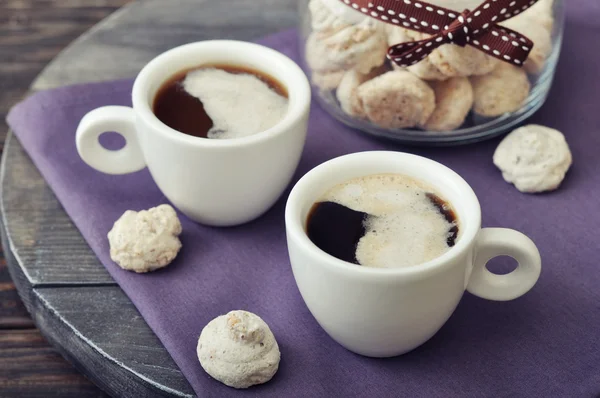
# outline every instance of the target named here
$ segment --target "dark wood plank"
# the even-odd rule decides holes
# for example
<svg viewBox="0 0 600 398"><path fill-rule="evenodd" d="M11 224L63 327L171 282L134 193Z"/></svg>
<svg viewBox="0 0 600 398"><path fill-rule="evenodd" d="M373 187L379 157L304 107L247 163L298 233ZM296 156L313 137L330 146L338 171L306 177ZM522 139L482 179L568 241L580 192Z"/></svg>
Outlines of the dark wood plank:
<svg viewBox="0 0 600 398"><path fill-rule="evenodd" d="M103 392L95 386L61 356L61 353L51 346L38 330L33 328L21 329L12 328L0 330L0 397L35 397L58 396L89 397L105 396ZM26 284L26 278L20 273L21 267L13 267L11 274L15 287L17 287L27 309L36 316L36 323L40 322L43 311L36 311L34 307L39 300L34 299L35 294L30 285ZM16 262L9 249L6 253L7 263ZM6 236L2 230L2 245L6 243ZM33 367L30 362L36 362Z"/></svg>
<svg viewBox="0 0 600 398"><path fill-rule="evenodd" d="M100 264L62 209L55 197L22 149L17 144L17 149L3 157L3 163L10 163L11 168L3 167L2 189L7 194L2 202L2 211L4 215L9 213L15 217L4 217L3 223L10 230L14 230L13 252L17 259L33 266L25 274L34 283L112 283L112 279ZM0 82L0 149L4 146L8 129L5 120L6 114L11 106L26 95L33 80L62 49L96 23L132 0L71 0L67 2L59 0L13 0L0 2ZM68 252L58 251L53 256L53 247L57 237L79 249ZM48 269L56 271L50 278L44 278ZM49 253L43 259L39 257L40 252ZM73 276L73 270L79 270L77 277ZM20 186L19 191L11 188L16 185Z"/></svg>
<svg viewBox="0 0 600 398"><path fill-rule="evenodd" d="M7 130L5 116L11 106L25 95L31 82L44 66L70 42L94 24L130 0L105 0L101 2L93 0L50 1L36 0L24 1L0 1L0 109L0 150L4 145ZM44 397L55 396L99 397L107 396L63 359L57 351L53 349L34 327L33 323L19 297L14 284L10 279L4 258L0 262L0 396ZM23 234L25 244L31 244L29 234Z"/></svg>
<svg viewBox="0 0 600 398"><path fill-rule="evenodd" d="M0 72L0 145L4 142L7 130L4 116L12 105L25 95L30 84L45 66L49 62L68 44L99 21L121 6L132 1L132 0L24 0L2 0L0 5Z"/></svg>
<svg viewBox="0 0 600 398"><path fill-rule="evenodd" d="M92 382L82 376L71 366L53 349L49 347L46 341L36 329L27 330L0 330L0 391L0 397L62 397L69 396L86 398L99 397L106 397L107 395L99 390Z"/></svg>
<svg viewBox="0 0 600 398"><path fill-rule="evenodd" d="M193 391L175 363L157 338L120 288L116 287L78 287L40 288L35 291L37 298L36 319L49 338L55 341L63 354L69 358L93 380L107 391L119 391L119 396L146 397L168 394L172 396L193 396Z"/></svg>
<svg viewBox="0 0 600 398"><path fill-rule="evenodd" d="M134 397L139 396L150 397L166 395L164 391L154 388L142 378L134 374L123 364L117 363L103 351L98 349L85 337L64 320L62 316L47 304L22 272L23 268L16 266L9 267L10 274L27 310L34 316L35 324L43 331L46 338L57 350L44 347L55 353L57 357L61 354L78 369L87 373L94 382L103 389L117 396ZM56 387L24 382L19 385L19 394L14 396L33 396L46 397L44 391ZM0 377L9 378L8 374L20 367L22 363L18 360L4 368L0 367ZM5 252L7 264L17 264L11 250ZM83 378L73 367L69 367L63 359L62 364L72 370L72 379ZM2 244L8 248L6 230L2 228ZM124 304L125 312L131 307L131 303L120 300L119 303ZM0 341L0 357L7 348ZM62 379L63 383L71 384L70 376ZM85 312L85 303L71 302L71 305L84 305L82 308ZM97 301L98 306L104 307L103 298ZM59 291L65 287L45 288ZM130 321L124 321L120 324L127 327ZM146 330L151 333L145 323L141 321ZM103 311L97 311L92 314L96 316ZM76 393L65 396L80 396ZM165 350L158 344L158 350ZM101 290L107 286L96 288ZM37 290L44 290L43 286ZM94 325L93 320L89 325ZM105 323L110 326L110 321ZM114 288L123 294L118 288ZM80 288L77 286L72 289Z"/></svg>
<svg viewBox="0 0 600 398"><path fill-rule="evenodd" d="M33 328L34 325L25 307L19 298L18 293L11 279L6 264L3 253L0 258L0 331L11 329L22 329ZM0 343L1 348L3 343Z"/></svg>
<svg viewBox="0 0 600 398"><path fill-rule="evenodd" d="M251 40L296 25L297 21L296 13L297 1L293 0L148 0L141 2L137 2L123 8L103 22L102 26L83 36L64 51L46 68L33 85L33 89L44 89L69 84L129 77L134 77L144 65L156 55L175 46L195 41L219 38L228 39ZM118 62L107 62L107 60L118 60Z"/></svg>
<svg viewBox="0 0 600 398"><path fill-rule="evenodd" d="M55 284L114 284L113 280L95 256L56 198L14 136L10 136L6 143L6 150L2 162L4 166L0 172L0 184L3 194L0 200L0 206L3 216L3 223L10 233L10 245L13 254L19 263L25 265L24 274L32 285Z"/></svg>

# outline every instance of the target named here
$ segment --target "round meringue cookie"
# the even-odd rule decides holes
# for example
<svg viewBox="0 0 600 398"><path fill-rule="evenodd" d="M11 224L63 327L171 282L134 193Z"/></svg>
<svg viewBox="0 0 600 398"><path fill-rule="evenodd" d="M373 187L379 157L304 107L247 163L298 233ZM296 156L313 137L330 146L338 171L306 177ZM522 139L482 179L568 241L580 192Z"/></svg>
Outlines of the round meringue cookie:
<svg viewBox="0 0 600 398"><path fill-rule="evenodd" d="M338 70L336 71L324 71L326 72L313 71L311 76L311 80L313 84L322 90L332 90L337 88L341 84L342 80L345 75L346 71L342 70Z"/></svg>
<svg viewBox="0 0 600 398"><path fill-rule="evenodd" d="M546 62L552 51L552 39L550 31L543 29L533 29L526 35L535 43L524 65L525 70L529 73L533 74L537 74L541 73L546 63ZM535 18L531 22L535 25Z"/></svg>
<svg viewBox="0 0 600 398"><path fill-rule="evenodd" d="M527 11L525 11L531 14L539 14L537 13L552 15L553 13L554 0L540 0L535 4Z"/></svg>
<svg viewBox="0 0 600 398"><path fill-rule="evenodd" d="M320 0L325 7L327 7L331 14L335 15L336 17L345 22L351 24L356 24L361 22L368 18L370 18L360 12L354 9L348 5L344 4L339 0Z"/></svg>
<svg viewBox="0 0 600 398"><path fill-rule="evenodd" d="M406 128L425 124L435 109L435 94L429 85L408 71L400 70L394 70L383 74L360 85L357 91L359 98L363 105L365 113L370 121L383 128Z"/></svg>
<svg viewBox="0 0 600 398"><path fill-rule="evenodd" d="M332 12L330 8L326 6L324 0L310 0L308 6L311 16L311 27L314 32L334 32L340 29L347 27L351 24ZM359 13L363 20L365 17L363 14ZM358 12L352 9L350 10L352 11Z"/></svg>
<svg viewBox="0 0 600 398"><path fill-rule="evenodd" d="M315 33L311 33L308 37L305 44L305 58L308 65L313 72L325 73L336 72L344 69L333 62L328 58L325 47L319 43L320 34Z"/></svg>
<svg viewBox="0 0 600 398"><path fill-rule="evenodd" d="M538 125L528 125L519 128L510 133L500 144L494 153L493 162L502 172L503 177L508 183L513 183L520 192L531 193L555 190L559 187L572 163L572 156L570 150L563 134L557 130Z"/></svg>
<svg viewBox="0 0 600 398"><path fill-rule="evenodd" d="M362 118L366 117L362 103L357 94L358 87L367 80L366 75L361 74L354 70L346 72L339 85L336 92L336 96L343 111L350 116Z"/></svg>
<svg viewBox="0 0 600 398"><path fill-rule="evenodd" d="M525 71L521 68L502 62L492 72L484 76L476 76L471 78L474 96L474 102L473 111L479 115L489 117L496 117L508 113L516 111L521 107L529 95L531 86Z"/></svg>
<svg viewBox="0 0 600 398"><path fill-rule="evenodd" d="M349 115L354 117L365 118L366 116L362 102L359 97L357 91L359 86L365 82L372 79L385 72L385 68L382 67L376 68L367 74L362 74L355 70L346 71L336 91L336 96L343 111Z"/></svg>
<svg viewBox="0 0 600 398"><path fill-rule="evenodd" d="M424 34L419 32L409 30L402 27L387 24L384 28L384 32L386 36L387 42L390 47L401 43L417 41L428 37L429 35Z"/></svg>
<svg viewBox="0 0 600 398"><path fill-rule="evenodd" d="M542 20L543 16L535 14L528 14L524 13L503 22L502 25L526 36L535 43L524 65L525 69L528 73L536 74L541 72L548 58L552 51L552 45L551 28L544 24Z"/></svg>
<svg viewBox="0 0 600 398"><path fill-rule="evenodd" d="M465 77L483 75L490 73L502 61L500 61L469 45L462 47L452 44L445 44L433 51L428 57L431 63L444 75L450 77Z"/></svg>
<svg viewBox="0 0 600 398"><path fill-rule="evenodd" d="M433 81L443 81L449 79L449 77L442 73L431 61L428 56L416 64L408 67L407 70L424 80Z"/></svg>
<svg viewBox="0 0 600 398"><path fill-rule="evenodd" d="M202 331L198 340L197 351L198 358L202 367L210 376L228 386L240 389L268 382L278 370L280 359L280 350L273 334L267 324L258 316L250 312L240 310L236 310L220 316L209 322Z"/></svg>
<svg viewBox="0 0 600 398"><path fill-rule="evenodd" d="M406 69L420 78L424 80L444 80L448 79L448 76L444 75L436 66L432 64L430 59L427 57L414 65L412 65L407 68L403 68L399 66L392 61L391 63L394 69L401 70ZM401 43L417 41L427 38L429 35L414 31L410 31L407 29L400 27L390 25L385 31L387 35L388 45L391 46Z"/></svg>
<svg viewBox="0 0 600 398"><path fill-rule="evenodd" d="M500 61L488 55L469 45L462 47L452 44L445 44L436 49L427 57L420 62L409 67L408 70L425 80L444 80L450 77L466 77L476 75L483 75L489 73L497 66ZM431 35L399 27L391 26L385 30L389 46L404 42L419 41L429 38Z"/></svg>
<svg viewBox="0 0 600 398"><path fill-rule="evenodd" d="M111 259L123 269L139 273L150 272L167 266L175 259L182 245L178 237L182 232L182 227L177 215L172 206L165 204L138 212L130 210L126 211L114 224L108 235Z"/></svg>
<svg viewBox="0 0 600 398"><path fill-rule="evenodd" d="M473 104L473 92L472 87L468 79L464 77L455 77L445 81L433 81L429 83L433 89L435 94L436 106L434 112L423 126L426 130L437 131L451 131L456 129L462 125Z"/></svg>
<svg viewBox="0 0 600 398"><path fill-rule="evenodd" d="M313 32L307 39L305 52L308 65L314 70L319 71L346 70L355 69L362 73L367 73L372 69L383 64L386 60L387 48L386 37L381 26L374 20L368 20L360 24L348 26L333 33Z"/></svg>
<svg viewBox="0 0 600 398"><path fill-rule="evenodd" d="M532 6L527 10L511 19L522 17L534 19L537 24L544 27L550 32L553 30L554 24L554 14L553 10L554 4L554 0L540 0Z"/></svg>

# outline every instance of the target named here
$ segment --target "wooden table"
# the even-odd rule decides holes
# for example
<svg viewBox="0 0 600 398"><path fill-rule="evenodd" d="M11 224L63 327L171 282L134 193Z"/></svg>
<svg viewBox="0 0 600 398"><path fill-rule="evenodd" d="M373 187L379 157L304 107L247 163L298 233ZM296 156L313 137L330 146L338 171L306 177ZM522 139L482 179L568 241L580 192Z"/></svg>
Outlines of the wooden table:
<svg viewBox="0 0 600 398"><path fill-rule="evenodd" d="M0 2L0 148L3 148L8 129L4 119L10 107L26 94L31 83L49 61L74 39L121 6L133 0L76 0L72 1L54 0L4 1ZM0 397L24 396L28 397L71 396L84 398L107 396L103 392L66 361L41 335L18 296L16 289L9 275L4 256L0 257Z"/></svg>
<svg viewBox="0 0 600 398"><path fill-rule="evenodd" d="M113 395L129 397L172 396L193 396L193 391L171 358L128 299L95 257L15 138L9 135L4 150L1 177L2 236L8 267L21 297L43 335L71 362L105 391ZM248 40L295 25L297 1L291 0L147 0L129 4L81 37L58 56L35 80L31 89L38 90L69 84L134 76L154 55L180 44L212 38L234 38ZM66 41L127 0L23 1L14 0L0 3L10 11L3 29L14 29L16 34L0 35L0 46L9 45L10 57L22 56L19 63L0 66L8 85L18 85L2 97L0 111L4 112L24 94L26 82L37 73L40 66L60 49L58 36ZM4 266L0 266L0 310L0 328L9 329L0 333L0 396L42 392L48 395L99 396L99 391L64 364L43 341L20 305ZM49 372L43 356L37 352L45 352L57 369ZM36 12L40 13L37 29L27 24ZM28 73L19 84L13 73ZM24 391L30 379L41 384ZM51 21L63 14L63 23ZM34 10L36 2L45 7ZM76 17L78 28L71 28ZM24 329L15 333L14 328Z"/></svg>

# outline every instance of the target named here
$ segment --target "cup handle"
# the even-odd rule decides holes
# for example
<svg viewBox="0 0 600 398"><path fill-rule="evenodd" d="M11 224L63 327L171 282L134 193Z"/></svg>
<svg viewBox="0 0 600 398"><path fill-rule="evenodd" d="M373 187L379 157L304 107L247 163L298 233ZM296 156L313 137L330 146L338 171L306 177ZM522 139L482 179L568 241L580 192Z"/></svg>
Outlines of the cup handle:
<svg viewBox="0 0 600 398"><path fill-rule="evenodd" d="M139 145L135 124L135 114L133 108L121 106L105 106L91 111L84 116L80 122L76 134L76 144L79 155L86 164L101 172L109 174L127 174L141 170L146 166L144 158ZM99 136L105 132L115 132L123 136L126 142L124 147L118 150L108 150L99 143Z"/></svg>
<svg viewBox="0 0 600 398"><path fill-rule="evenodd" d="M519 232L511 229L497 228L486 228L481 230L478 236L473 270L466 289L471 293L485 299L500 301L506 301L516 299L530 290L538 280L541 270L541 259L538 249L531 239ZM508 274L502 275L493 274L486 268L486 264L493 258L502 255L510 256L518 262L517 268Z"/></svg>

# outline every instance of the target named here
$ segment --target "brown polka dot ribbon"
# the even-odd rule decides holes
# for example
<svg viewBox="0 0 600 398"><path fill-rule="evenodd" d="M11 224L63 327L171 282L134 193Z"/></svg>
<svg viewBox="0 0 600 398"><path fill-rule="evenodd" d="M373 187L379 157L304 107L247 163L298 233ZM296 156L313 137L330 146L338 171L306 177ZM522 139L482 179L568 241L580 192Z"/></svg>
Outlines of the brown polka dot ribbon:
<svg viewBox="0 0 600 398"><path fill-rule="evenodd" d="M539 0L487 0L473 11L465 10L461 13L417 0L339 0L363 13L386 23L433 35L425 40L397 44L389 48L387 57L400 66L409 66L415 64L425 58L435 49L443 44L452 43L462 47L470 45L489 55L517 66L522 66L533 46L533 42L519 33L496 24L520 14Z"/></svg>

